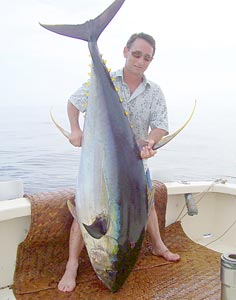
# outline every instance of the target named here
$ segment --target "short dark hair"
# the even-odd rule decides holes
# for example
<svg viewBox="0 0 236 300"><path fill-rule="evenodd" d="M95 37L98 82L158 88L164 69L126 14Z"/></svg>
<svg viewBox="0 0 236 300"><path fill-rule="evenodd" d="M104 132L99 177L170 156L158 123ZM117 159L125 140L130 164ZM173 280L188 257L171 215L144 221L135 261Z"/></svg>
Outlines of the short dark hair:
<svg viewBox="0 0 236 300"><path fill-rule="evenodd" d="M136 39L141 38L139 39L143 39L151 45L153 49L153 56L154 56L156 48L156 44L155 40L151 35L141 32L140 33L136 33L132 34L128 41L127 40L126 46L129 50L130 48Z"/></svg>

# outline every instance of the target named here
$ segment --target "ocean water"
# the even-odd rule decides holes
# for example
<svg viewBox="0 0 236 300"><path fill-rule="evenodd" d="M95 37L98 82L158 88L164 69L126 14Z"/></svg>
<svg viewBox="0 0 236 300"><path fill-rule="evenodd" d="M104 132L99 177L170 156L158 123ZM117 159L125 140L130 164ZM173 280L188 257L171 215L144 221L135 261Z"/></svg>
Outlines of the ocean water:
<svg viewBox="0 0 236 300"><path fill-rule="evenodd" d="M50 191L67 188L74 188L79 165L80 153L81 149L72 146L53 125L49 115L50 107L45 106L41 107L18 106L14 107L0 106L0 180L22 179L24 183L24 189L26 193L37 193L43 191ZM231 182L236 182L236 140L234 131L236 123L233 103L222 110L222 106L211 103L207 106L200 102L197 106L197 110L191 122L174 140L158 151L156 156L148 161L153 178L166 182L177 181L189 181L212 180L223 178ZM191 113L193 102L186 105L173 104L168 106L169 112L170 132L181 126ZM61 107L55 106L53 110L54 116L62 126L69 129L65 106Z"/></svg>

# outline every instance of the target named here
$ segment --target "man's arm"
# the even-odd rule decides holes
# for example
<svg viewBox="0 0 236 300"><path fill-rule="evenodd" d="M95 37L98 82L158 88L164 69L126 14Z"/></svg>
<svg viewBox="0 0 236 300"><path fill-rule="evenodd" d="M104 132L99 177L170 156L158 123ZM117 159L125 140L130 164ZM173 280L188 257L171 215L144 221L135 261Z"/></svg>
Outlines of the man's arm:
<svg viewBox="0 0 236 300"><path fill-rule="evenodd" d="M147 145L143 147L140 153L142 159L146 159L151 157L155 155L157 151L153 150L152 148L154 145L155 144L160 141L162 137L166 135L168 133L164 130L159 128L153 128L150 132L146 141L147 143Z"/></svg>
<svg viewBox="0 0 236 300"><path fill-rule="evenodd" d="M82 141L82 135L83 133L80 127L79 122L79 110L69 101L68 100L67 108L67 112L70 124L71 129L71 133L69 137L69 140L71 144L77 147L81 147Z"/></svg>
<svg viewBox="0 0 236 300"><path fill-rule="evenodd" d="M164 137L167 133L167 131L159 128L153 128L150 132L148 136L148 140L152 140L154 141L153 145L160 141L162 137Z"/></svg>

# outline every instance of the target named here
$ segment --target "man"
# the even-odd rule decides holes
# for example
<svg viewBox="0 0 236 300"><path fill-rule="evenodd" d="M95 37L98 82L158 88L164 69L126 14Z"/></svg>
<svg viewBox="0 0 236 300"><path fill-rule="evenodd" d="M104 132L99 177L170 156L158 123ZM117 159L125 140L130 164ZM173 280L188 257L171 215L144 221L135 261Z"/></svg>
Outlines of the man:
<svg viewBox="0 0 236 300"><path fill-rule="evenodd" d="M119 96L123 99L122 103L131 124L137 140L146 140L147 144L142 149L140 154L144 162L144 167L147 168L147 159L155 155L156 151L152 150L153 145L159 141L162 137L168 133L168 129L167 110L164 96L158 85L146 79L144 73L153 59L155 52L155 41L151 36L144 33L139 33L131 36L126 45L123 52L125 63L123 70L119 70L111 74L114 84L118 89ZM74 220L71 228L69 246L69 257L64 274L58 285L58 289L63 292L70 292L75 288L78 265L78 258L84 246L84 243L79 224ZM87 93L88 87L85 83L81 88L76 91L71 97L68 102L68 113L71 129L71 133L69 139L71 144L78 147L81 147L83 133L79 125L78 117L80 111L85 112L87 103ZM157 215L153 204L151 208L148 220L147 228L152 240L152 251L153 255L162 256L168 261L178 261L180 256L169 251L161 239L159 229Z"/></svg>

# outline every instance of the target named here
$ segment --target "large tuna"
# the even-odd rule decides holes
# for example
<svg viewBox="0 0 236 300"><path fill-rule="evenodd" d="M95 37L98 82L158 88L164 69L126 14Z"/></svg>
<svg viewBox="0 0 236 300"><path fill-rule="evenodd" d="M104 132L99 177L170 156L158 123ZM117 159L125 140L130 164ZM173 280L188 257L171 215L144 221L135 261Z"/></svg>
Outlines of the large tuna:
<svg viewBox="0 0 236 300"><path fill-rule="evenodd" d="M145 176L143 164L135 138L109 74L98 51L97 43L98 37L120 8L125 0L117 0L95 19L80 25L41 25L47 29L60 34L87 41L92 59L92 68L88 103L83 133L83 140L78 178L76 200L76 212L90 260L97 275L110 290L114 292L120 288L131 271L137 259L144 236L148 215L148 197L149 193Z"/></svg>

